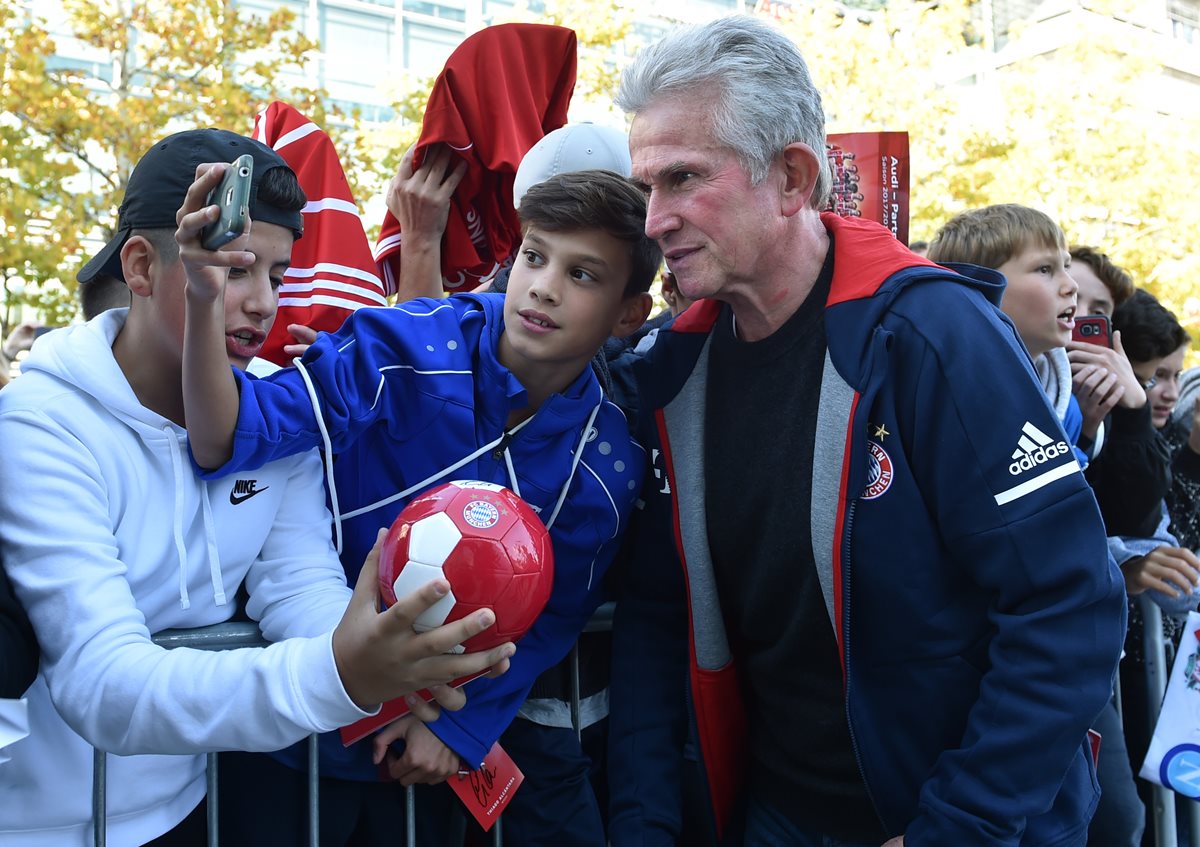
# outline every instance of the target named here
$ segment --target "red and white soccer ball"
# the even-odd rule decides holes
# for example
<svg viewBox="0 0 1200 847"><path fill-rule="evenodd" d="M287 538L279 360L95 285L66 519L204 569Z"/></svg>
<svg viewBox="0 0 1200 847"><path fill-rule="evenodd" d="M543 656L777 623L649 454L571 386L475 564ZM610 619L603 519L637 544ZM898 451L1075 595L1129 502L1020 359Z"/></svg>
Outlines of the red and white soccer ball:
<svg viewBox="0 0 1200 847"><path fill-rule="evenodd" d="M474 652L522 637L548 602L553 583L553 553L549 533L534 510L510 489L481 481L456 481L439 486L412 500L399 514L384 539L379 568L380 591L386 609L399 598L442 576L450 583L450 592L418 617L413 627L422 632L461 618L480 608L491 608L496 616L496 624L466 641L458 652Z"/></svg>

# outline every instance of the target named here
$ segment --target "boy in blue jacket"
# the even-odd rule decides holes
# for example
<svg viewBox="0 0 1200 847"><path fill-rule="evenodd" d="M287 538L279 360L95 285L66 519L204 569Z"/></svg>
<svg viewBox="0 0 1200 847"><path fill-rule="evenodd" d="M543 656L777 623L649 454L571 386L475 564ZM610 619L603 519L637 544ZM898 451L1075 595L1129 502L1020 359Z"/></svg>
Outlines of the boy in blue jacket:
<svg viewBox="0 0 1200 847"><path fill-rule="evenodd" d="M335 531L348 572L410 499L440 482L473 478L509 486L539 512L551 534L555 556L555 585L546 609L523 639L510 671L500 679L482 679L468 684L469 710L424 724L414 718L387 734L405 739L406 751L389 769L407 782L439 782L463 765L475 769L514 716L536 676L563 658L602 598L601 580L614 555L640 487L645 459L618 408L606 400L588 363L609 335L625 336L642 326L652 302L647 292L662 258L659 249L644 233L645 199L627 180L609 172L588 171L558 176L527 191L519 210L525 236L505 295L467 294L443 300L414 300L396 308L359 310L335 335L321 336L295 367L259 381L231 372L219 355L224 343L219 322L224 265L237 267L253 258L235 249L215 254L189 243L180 250L188 270L185 387L191 447L197 464L218 476L317 447L326 448ZM322 775L361 782L367 794L379 775L368 744L342 749L337 738L325 738ZM322 803L322 834L338 823L352 831L360 804ZM210 219L216 211L196 197L182 211ZM395 841L395 819L384 814L379 837ZM393 786L378 801L398 808Z"/></svg>

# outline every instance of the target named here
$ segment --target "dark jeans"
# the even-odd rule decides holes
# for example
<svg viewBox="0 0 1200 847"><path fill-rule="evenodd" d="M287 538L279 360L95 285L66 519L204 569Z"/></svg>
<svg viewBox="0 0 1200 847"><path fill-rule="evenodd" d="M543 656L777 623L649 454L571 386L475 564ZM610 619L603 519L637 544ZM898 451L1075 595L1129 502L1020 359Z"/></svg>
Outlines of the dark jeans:
<svg viewBox="0 0 1200 847"><path fill-rule="evenodd" d="M207 803L202 799L198 806L182 821L171 830L146 844L144 847L204 847L207 843Z"/></svg>
<svg viewBox="0 0 1200 847"><path fill-rule="evenodd" d="M592 782L601 757L585 755L573 730L549 728L516 718L499 741L526 777L503 816L504 843L517 847L605 847L604 821ZM307 773L294 770L264 754L222 753L219 786L221 847L246 847L307 845ZM404 844L406 813L404 788L395 782L360 782L323 778L319 785L319 823L321 847L396 847ZM490 833L485 838L451 790L445 784L416 787L418 847L456 847L463 844L491 843ZM584 742L590 752L603 751L605 721L584 730Z"/></svg>
<svg viewBox="0 0 1200 847"><path fill-rule="evenodd" d="M597 797L596 787L606 784L600 769L605 742L606 720L584 729L582 748L574 730L546 727L519 718L514 720L500 741L526 778L503 816L504 842L511 847L606 847L605 822L601 810L604 800Z"/></svg>
<svg viewBox="0 0 1200 847"><path fill-rule="evenodd" d="M1114 702L1110 700L1094 723L1094 728L1102 737L1097 768L1097 776L1102 792L1096 812L1089 826L1088 844L1092 847L1139 847L1146 824L1146 810L1138 794L1125 739L1125 733Z"/></svg>
<svg viewBox="0 0 1200 847"><path fill-rule="evenodd" d="M846 841L798 827L788 818L776 809L765 805L751 797L748 802L743 847L879 847L879 844Z"/></svg>
<svg viewBox="0 0 1200 847"><path fill-rule="evenodd" d="M219 787L220 844L224 847L275 845L279 847L306 847L308 840L307 774L284 765L265 754L227 753L221 755ZM319 843L324 847L396 847L405 843L405 788L396 782L363 782L322 778L319 785ZM420 847L441 847L462 842L461 819L453 819L457 798L444 786L416 786L417 818L417 842ZM457 840L450 834L458 828Z"/></svg>

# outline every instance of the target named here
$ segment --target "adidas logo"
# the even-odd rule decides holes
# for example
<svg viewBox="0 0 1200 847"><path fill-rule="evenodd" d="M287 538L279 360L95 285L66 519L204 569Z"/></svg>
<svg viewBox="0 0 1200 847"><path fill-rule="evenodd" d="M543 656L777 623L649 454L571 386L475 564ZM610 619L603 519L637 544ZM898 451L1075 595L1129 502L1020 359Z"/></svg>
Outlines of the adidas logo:
<svg viewBox="0 0 1200 847"><path fill-rule="evenodd" d="M1065 441L1056 441L1027 421L1022 428L1016 449L1012 454L1013 461L1008 468L1011 475L1019 475L1057 457L1070 453L1070 448Z"/></svg>

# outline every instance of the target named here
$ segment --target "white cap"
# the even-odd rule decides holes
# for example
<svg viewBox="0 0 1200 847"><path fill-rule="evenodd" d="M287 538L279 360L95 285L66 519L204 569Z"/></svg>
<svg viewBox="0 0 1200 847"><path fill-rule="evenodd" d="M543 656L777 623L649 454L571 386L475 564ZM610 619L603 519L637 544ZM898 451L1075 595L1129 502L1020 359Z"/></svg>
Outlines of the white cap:
<svg viewBox="0 0 1200 847"><path fill-rule="evenodd" d="M632 167L626 134L618 130L589 123L580 123L562 127L547 134L525 154L516 172L513 191L514 205L518 207L523 196L530 187L559 174L592 169L608 170L629 178Z"/></svg>

